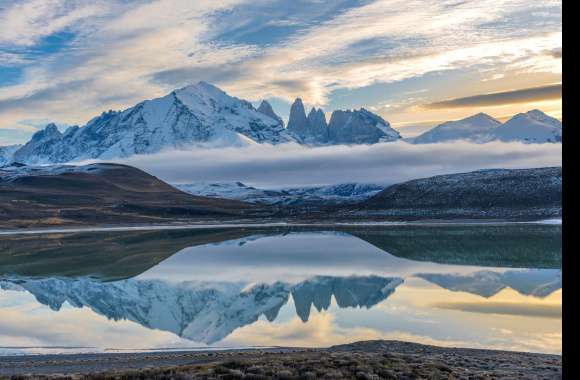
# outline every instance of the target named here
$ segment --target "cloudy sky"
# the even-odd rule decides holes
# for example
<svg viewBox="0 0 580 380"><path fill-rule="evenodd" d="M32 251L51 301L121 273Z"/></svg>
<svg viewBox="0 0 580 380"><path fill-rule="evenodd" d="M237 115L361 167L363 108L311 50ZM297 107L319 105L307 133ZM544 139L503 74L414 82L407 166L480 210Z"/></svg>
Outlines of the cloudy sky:
<svg viewBox="0 0 580 380"><path fill-rule="evenodd" d="M407 137L437 123L483 111L500 118L537 107L556 117L561 117L561 82L562 30L560 1L496 0L293 0L62 0L0 0L0 145L26 141L34 131L52 120L62 125L83 124L103 110L125 108L145 99L161 96L175 88L203 80L216 84L232 95L254 101L267 98L282 117L287 118L290 102L298 95L309 105L321 106L328 112L334 109L366 107L387 119Z"/></svg>

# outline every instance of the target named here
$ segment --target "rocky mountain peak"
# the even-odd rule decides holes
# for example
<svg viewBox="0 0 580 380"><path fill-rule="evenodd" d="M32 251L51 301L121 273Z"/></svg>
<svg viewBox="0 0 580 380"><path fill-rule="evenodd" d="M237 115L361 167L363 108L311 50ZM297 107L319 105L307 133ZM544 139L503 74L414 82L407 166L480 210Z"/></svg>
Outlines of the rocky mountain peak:
<svg viewBox="0 0 580 380"><path fill-rule="evenodd" d="M280 125L284 126L284 122L283 121L274 111L272 107L268 101L264 100L263 99L257 110L257 111L278 121Z"/></svg>
<svg viewBox="0 0 580 380"><path fill-rule="evenodd" d="M356 110L338 110L333 112L329 124L329 139L332 144L371 144L388 141L393 141L401 138L400 134L390 126L390 124L381 117L363 108Z"/></svg>
<svg viewBox="0 0 580 380"><path fill-rule="evenodd" d="M308 121L306 115L304 106L301 98L297 98L292 105L290 110L290 114L288 124L288 130L293 133L299 138L303 138L308 136Z"/></svg>
<svg viewBox="0 0 580 380"><path fill-rule="evenodd" d="M53 123L49 123L44 129L38 131L32 136L32 140L37 141L53 139L58 139L62 138L62 135L57 126Z"/></svg>

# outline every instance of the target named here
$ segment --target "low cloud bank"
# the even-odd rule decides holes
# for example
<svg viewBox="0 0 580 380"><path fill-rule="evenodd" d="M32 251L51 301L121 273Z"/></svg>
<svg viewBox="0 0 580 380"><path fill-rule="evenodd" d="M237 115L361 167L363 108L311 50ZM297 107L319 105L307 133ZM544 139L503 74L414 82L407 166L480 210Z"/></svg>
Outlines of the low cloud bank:
<svg viewBox="0 0 580 380"><path fill-rule="evenodd" d="M488 168L526 168L552 166L560 166L562 161L562 144L545 144L529 145L518 143L499 143L477 144L462 142L422 145L415 145L404 142L391 142L366 146L339 146L308 148L294 144L273 145L256 145L238 148L203 149L195 148L185 151L167 151L152 155L135 156L117 161L140 168L168 182L175 183L240 181L253 186L270 188L358 182L388 185L412 179L441 174L455 173Z"/></svg>

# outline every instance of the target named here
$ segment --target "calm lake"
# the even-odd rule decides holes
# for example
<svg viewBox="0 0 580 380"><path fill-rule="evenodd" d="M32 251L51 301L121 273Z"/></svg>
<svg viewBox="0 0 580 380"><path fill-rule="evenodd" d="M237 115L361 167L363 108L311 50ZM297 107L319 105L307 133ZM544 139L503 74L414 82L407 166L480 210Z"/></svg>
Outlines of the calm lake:
<svg viewBox="0 0 580 380"><path fill-rule="evenodd" d="M368 339L392 339L447 346L476 347L554 353L562 353L562 271L561 226L514 224L510 225L437 226L370 226L323 228L224 228L191 230L88 232L0 236L0 355L35 353L59 353L266 346L326 346Z"/></svg>

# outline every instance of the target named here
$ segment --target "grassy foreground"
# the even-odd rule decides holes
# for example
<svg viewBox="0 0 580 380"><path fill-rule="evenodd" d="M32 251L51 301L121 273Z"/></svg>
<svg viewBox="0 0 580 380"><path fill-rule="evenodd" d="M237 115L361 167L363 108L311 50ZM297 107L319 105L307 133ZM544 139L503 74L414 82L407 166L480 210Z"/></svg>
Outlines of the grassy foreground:
<svg viewBox="0 0 580 380"><path fill-rule="evenodd" d="M0 357L0 377L16 379L44 378L49 379L63 378L70 379L505 379L562 379L562 356L554 355L454 348L445 348L393 341L366 341L323 349L286 349L242 350L211 352L178 352L127 354L57 355L30 357Z"/></svg>

